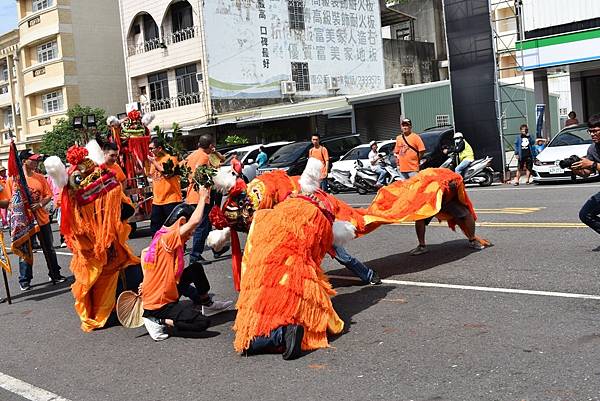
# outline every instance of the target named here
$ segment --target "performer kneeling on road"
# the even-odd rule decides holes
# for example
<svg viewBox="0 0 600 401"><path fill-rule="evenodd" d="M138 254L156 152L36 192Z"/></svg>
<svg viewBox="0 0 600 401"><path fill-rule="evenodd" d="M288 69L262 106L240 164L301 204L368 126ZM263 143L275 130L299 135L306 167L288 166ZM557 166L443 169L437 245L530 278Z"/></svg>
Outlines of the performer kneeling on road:
<svg viewBox="0 0 600 401"><path fill-rule="evenodd" d="M200 200L196 206L181 204L175 207L160 230L156 233L149 248L142 250L142 264L144 276L140 291L144 307L144 324L150 335L156 341L164 340L171 335L192 336L196 333L206 330L209 324L207 317L229 309L233 305L232 301L213 301L208 293L210 286L201 264L196 262L184 269L184 245L202 220L205 202L208 196L208 191L202 187L199 191ZM184 306L178 302L182 290L190 287L190 283L194 284L198 294L192 301L201 308Z"/></svg>
<svg viewBox="0 0 600 401"><path fill-rule="evenodd" d="M600 114L594 114L588 121L588 131L593 142L589 147L586 156L572 165L572 170L574 174L585 177L595 173L600 173L598 163L600 163ZM591 196L582 207L579 213L580 220L595 231L600 234L600 192Z"/></svg>

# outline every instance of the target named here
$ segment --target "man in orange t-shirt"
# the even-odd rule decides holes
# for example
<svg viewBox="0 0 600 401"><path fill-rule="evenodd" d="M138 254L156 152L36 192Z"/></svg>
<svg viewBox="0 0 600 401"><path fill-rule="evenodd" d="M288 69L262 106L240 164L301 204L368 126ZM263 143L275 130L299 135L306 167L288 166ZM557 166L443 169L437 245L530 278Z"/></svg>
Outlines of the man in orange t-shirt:
<svg viewBox="0 0 600 401"><path fill-rule="evenodd" d="M210 195L210 199L206 198L205 207L202 220L194 232L193 236L192 249L190 255L190 264L197 261L204 262L206 261L202 255L208 235L212 228L208 215L212 206L216 204L220 207L222 197L213 190ZM186 158L187 166L191 169L193 174L197 167L209 165L211 156L216 152L215 141L211 134L205 134L199 137L198 144L198 148ZM197 205L199 201L197 192L189 185L186 203L193 205ZM213 256L216 258L228 251L229 247L228 245L218 252L213 251Z"/></svg>
<svg viewBox="0 0 600 401"><path fill-rule="evenodd" d="M150 153L148 158L151 163L150 170L150 176L152 180L153 197L153 201L151 213L151 235L154 235L163 224L166 219L177 205L182 202L182 194L180 186L180 180L178 176L173 176L165 175L163 164L170 159L175 167L179 162L176 157L165 152L164 147L164 142L160 139L156 137L150 141L149 148Z"/></svg>
<svg viewBox="0 0 600 401"><path fill-rule="evenodd" d="M103 145L103 150L105 158L105 166L116 174L116 178L119 183L121 183L122 188L125 189L126 176L122 169L117 162L118 158L118 148L116 144L110 142Z"/></svg>
<svg viewBox="0 0 600 401"><path fill-rule="evenodd" d="M38 237L44 252L48 257L49 261L48 269L49 280L54 284L66 281L66 278L60 274L61 266L59 266L53 244L53 236L51 227L49 214L45 207L52 199L52 193L45 177L37 172L38 164L41 160L42 156L38 154L34 154L31 150L25 149L18 153L24 169L25 176L31 199L30 207L33 212L39 227ZM20 257L19 262L19 283L22 291L26 291L31 289L30 283L33 277L32 272L32 266ZM11 196L14 190L12 177L9 181Z"/></svg>
<svg viewBox="0 0 600 401"><path fill-rule="evenodd" d="M394 151L397 159L398 169L403 180L405 180L417 174L419 170L421 158L425 152L425 146L418 134L412 132L412 124L410 119L404 119L401 123L402 133L397 136Z"/></svg>
<svg viewBox="0 0 600 401"><path fill-rule="evenodd" d="M327 181L327 175L329 167L329 159L328 151L325 147L320 144L320 137L318 134L314 134L311 136L311 140L313 147L309 151L308 158L315 158L321 161L323 165L321 172L321 177L320 186L323 191L327 192L328 188Z"/></svg>
<svg viewBox="0 0 600 401"><path fill-rule="evenodd" d="M184 245L202 220L205 202L208 198L208 191L203 188L198 192L198 204L194 206L187 204L179 204L167 218L164 225L155 235L149 248L142 250L142 263L144 278L140 288L144 309L144 323L151 337L157 341L164 340L170 335L189 336L202 331L208 327L209 321L202 316L210 316L226 310L233 306L233 301L213 301L208 293L210 286L201 263L196 263L184 268ZM196 305L201 306L201 314L196 308L186 307L178 302L181 293L189 287L193 282L197 293L192 299Z"/></svg>

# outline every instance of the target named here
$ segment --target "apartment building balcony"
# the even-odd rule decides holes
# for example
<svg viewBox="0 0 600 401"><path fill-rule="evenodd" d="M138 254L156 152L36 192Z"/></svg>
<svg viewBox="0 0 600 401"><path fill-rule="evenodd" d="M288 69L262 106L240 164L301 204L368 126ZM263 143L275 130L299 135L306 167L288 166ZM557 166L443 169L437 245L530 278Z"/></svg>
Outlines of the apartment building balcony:
<svg viewBox="0 0 600 401"><path fill-rule="evenodd" d="M136 43L130 40L128 47L128 64L130 77L135 77L170 68L176 65L181 65L196 62L202 58L202 46L200 42L200 26L192 26L165 35Z"/></svg>
<svg viewBox="0 0 600 401"><path fill-rule="evenodd" d="M61 31L61 23L71 22L70 10L59 9L56 3L54 6L29 14L19 21L20 46L25 47L39 42L49 37L55 36ZM66 26L62 26L62 30L70 30Z"/></svg>
<svg viewBox="0 0 600 401"><path fill-rule="evenodd" d="M205 97L203 92L194 92L161 99L151 100L147 102L141 103L142 113L151 112L155 114L155 119L153 124L157 124L163 128L170 128L173 122L178 122L184 125L193 125L202 123L206 121L206 106Z"/></svg>
<svg viewBox="0 0 600 401"><path fill-rule="evenodd" d="M77 84L77 78L69 73L71 69L70 66L75 61L61 58L57 58L44 63L37 64L23 70L24 94L26 96L46 91L69 84Z"/></svg>

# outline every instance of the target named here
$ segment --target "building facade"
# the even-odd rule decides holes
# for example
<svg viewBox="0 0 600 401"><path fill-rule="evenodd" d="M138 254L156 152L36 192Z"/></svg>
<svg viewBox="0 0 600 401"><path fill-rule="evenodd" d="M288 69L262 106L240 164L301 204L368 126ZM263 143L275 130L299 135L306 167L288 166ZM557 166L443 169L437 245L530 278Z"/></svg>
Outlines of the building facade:
<svg viewBox="0 0 600 401"><path fill-rule="evenodd" d="M45 132L59 119L65 117L67 110L77 104L102 108L109 114L122 112L127 99L119 22L118 0L108 0L99 2L63 0L17 0L18 34L18 50L12 57L17 84L13 107L16 116L20 116L20 124L15 127L16 139L20 146L26 145L35 149L41 141Z"/></svg>
<svg viewBox="0 0 600 401"><path fill-rule="evenodd" d="M0 153L10 142L11 135L16 133L18 135L22 133L23 125L21 118L22 90L20 77L19 64L14 60L18 60L18 30L14 30L0 36Z"/></svg>
<svg viewBox="0 0 600 401"><path fill-rule="evenodd" d="M179 122L187 133L216 124L224 114L263 106L289 104L317 98L356 94L385 88L381 33L380 0L266 0L254 1L222 0L198 2L158 0L142 2L130 0L120 0L122 33L124 46L129 102L139 102L143 110L156 113L155 123L167 129L174 122Z"/></svg>

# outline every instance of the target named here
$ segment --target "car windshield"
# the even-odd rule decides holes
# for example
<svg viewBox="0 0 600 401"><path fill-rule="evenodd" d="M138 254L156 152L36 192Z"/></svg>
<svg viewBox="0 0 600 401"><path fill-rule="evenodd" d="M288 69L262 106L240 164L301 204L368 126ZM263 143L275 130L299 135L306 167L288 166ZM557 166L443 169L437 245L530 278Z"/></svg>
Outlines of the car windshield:
<svg viewBox="0 0 600 401"><path fill-rule="evenodd" d="M233 154L228 154L230 155L227 155L225 161L221 164L225 165L229 165L230 164L233 157ZM245 151L238 151L238 160L242 160L244 156L245 156L247 152Z"/></svg>
<svg viewBox="0 0 600 401"><path fill-rule="evenodd" d="M288 164L293 162L300 158L304 154L308 154L308 149L309 143L305 142L299 142L284 146L275 152L271 157L268 162L268 164Z"/></svg>
<svg viewBox="0 0 600 401"><path fill-rule="evenodd" d="M561 132L555 136L548 146L551 147L592 144L592 140L587 130L587 127L579 127L575 129L570 129L566 131Z"/></svg>

